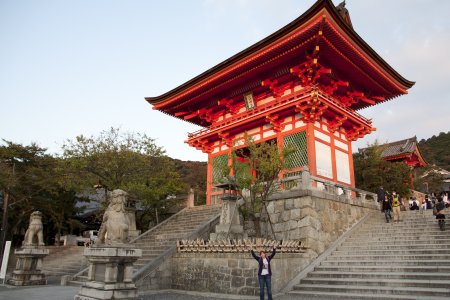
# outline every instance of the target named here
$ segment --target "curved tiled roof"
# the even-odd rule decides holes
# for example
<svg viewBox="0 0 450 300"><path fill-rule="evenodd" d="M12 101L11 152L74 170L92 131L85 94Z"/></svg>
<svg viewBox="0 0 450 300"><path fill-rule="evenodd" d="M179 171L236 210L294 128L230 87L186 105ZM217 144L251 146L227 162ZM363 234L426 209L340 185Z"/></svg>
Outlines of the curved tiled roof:
<svg viewBox="0 0 450 300"><path fill-rule="evenodd" d="M414 152L417 146L417 139L414 135L414 137L403 140L398 141L382 145L383 149L381 156L383 158L402 155L403 154L409 154Z"/></svg>

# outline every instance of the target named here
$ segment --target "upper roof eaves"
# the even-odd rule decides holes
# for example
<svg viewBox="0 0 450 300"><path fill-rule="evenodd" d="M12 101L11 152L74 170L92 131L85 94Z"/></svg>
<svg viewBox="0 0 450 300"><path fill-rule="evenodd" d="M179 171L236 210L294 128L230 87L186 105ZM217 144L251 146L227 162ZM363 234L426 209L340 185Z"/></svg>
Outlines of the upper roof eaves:
<svg viewBox="0 0 450 300"><path fill-rule="evenodd" d="M154 105L161 104L197 84L241 60L256 51L266 46L300 26L316 15L321 9L326 9L341 29L360 47L365 50L366 54L375 61L399 83L406 88L412 87L415 83L408 80L403 77L378 55L340 16L331 0L319 0L312 6L306 12L296 19L282 28L265 38L231 57L179 86L159 96L145 98L149 103Z"/></svg>

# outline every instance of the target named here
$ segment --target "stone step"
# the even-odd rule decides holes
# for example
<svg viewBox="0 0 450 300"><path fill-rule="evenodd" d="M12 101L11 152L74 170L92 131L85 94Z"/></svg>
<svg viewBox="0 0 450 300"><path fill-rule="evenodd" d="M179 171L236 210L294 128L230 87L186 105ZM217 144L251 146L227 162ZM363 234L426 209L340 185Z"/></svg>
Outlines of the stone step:
<svg viewBox="0 0 450 300"><path fill-rule="evenodd" d="M355 234L349 237L348 240L363 239L393 239L391 238L400 239L418 239L431 238L446 239L450 239L450 234L446 233L445 234L441 231L432 232L426 233L407 234L403 234L400 230L398 232L382 234L362 235L357 235Z"/></svg>
<svg viewBox="0 0 450 300"><path fill-rule="evenodd" d="M375 250L377 251L386 249L387 250L402 250L413 251L416 249L449 249L450 245L450 241L447 243L438 243L430 244L425 241L424 242L413 244L399 244L401 243L393 244L379 244L381 243L367 245L365 244L343 244L336 249L339 251L350 251L358 253L365 253L365 251Z"/></svg>
<svg viewBox="0 0 450 300"><path fill-rule="evenodd" d="M393 272L389 271L379 272L374 271L370 272L358 271L349 272L341 271L322 271L316 270L310 273L311 278L350 278L379 278L383 279L387 278L391 279L419 279L431 281L434 280L450 280L450 273L428 272Z"/></svg>
<svg viewBox="0 0 450 300"><path fill-rule="evenodd" d="M387 265L368 265L364 266L360 265L352 266L325 265L325 266L322 265L315 268L314 271L321 271L326 272L331 271L338 272L336 271L349 272L363 272L367 273L378 272L393 272L424 273L450 273L450 266L434 265L419 265L403 266L389 264Z"/></svg>
<svg viewBox="0 0 450 300"><path fill-rule="evenodd" d="M450 280L432 280L410 279L403 279L391 278L387 279L375 278L327 278L313 277L309 277L302 280L301 283L308 284L315 284L332 286L333 285L342 285L361 286L373 286L394 287L392 288L401 287L415 287L438 288L450 288Z"/></svg>
<svg viewBox="0 0 450 300"><path fill-rule="evenodd" d="M340 250L334 251L332 255L337 255L335 256L344 255L351 255L355 254L356 255L360 254L369 255L400 255L407 254L405 255L418 254L424 255L431 254L446 254L450 255L450 248L446 247L440 248L424 248L406 249L402 248L396 249L373 249L368 247L363 251L354 251L354 248L349 248L346 250Z"/></svg>
<svg viewBox="0 0 450 300"><path fill-rule="evenodd" d="M406 228L404 229L412 228L416 228L421 226L425 226L433 228L433 227L437 226L438 223L436 219L424 219L406 220L402 220L398 222L391 221L390 220L388 224L384 218L383 220L379 220L371 222L365 223L361 230L367 230L370 228Z"/></svg>
<svg viewBox="0 0 450 300"><path fill-rule="evenodd" d="M136 244L136 246L139 245L141 250L161 250L167 248L168 245L172 245L174 243L171 241L167 241L169 242L159 243L148 244L142 245Z"/></svg>
<svg viewBox="0 0 450 300"><path fill-rule="evenodd" d="M163 250L167 249L167 245L166 247L141 247L141 249L143 253L156 252L165 251Z"/></svg>
<svg viewBox="0 0 450 300"><path fill-rule="evenodd" d="M406 238L417 237L434 236L432 237L438 236L440 237L449 239L450 237L450 231L440 231L439 228L433 231L428 231L421 233L420 234L416 232L414 233L407 233L400 231L402 230L397 231L387 232L386 230L380 229L379 232L375 233L367 233L362 234L360 233L356 233L352 234L349 238L355 239L378 238L388 237L391 238Z"/></svg>
<svg viewBox="0 0 450 300"><path fill-rule="evenodd" d="M363 299L386 300L396 299L419 300L448 300L448 297L430 296L406 295L372 294L351 293L341 292L335 292L313 291L309 291L295 290L290 292L290 294L301 299L313 299L317 297L322 300L323 299Z"/></svg>
<svg viewBox="0 0 450 300"><path fill-rule="evenodd" d="M402 295L417 296L431 296L448 297L450 294L450 288L436 288L414 287L396 287L394 288L390 286L360 286L338 285L301 284L294 287L295 290L319 291L322 292L343 292L350 293L373 294Z"/></svg>
<svg viewBox="0 0 450 300"><path fill-rule="evenodd" d="M134 263L135 271L151 262L162 254L168 249L176 245L176 241L184 238L201 226L201 225L215 217L220 213L221 208L220 206L210 207L212 206L185 210L177 216L149 233L143 236L134 242L134 246L142 250L144 255Z"/></svg>
<svg viewBox="0 0 450 300"><path fill-rule="evenodd" d="M83 286L84 282L84 281L75 280L71 280L67 282L67 285L70 286L79 287Z"/></svg>
<svg viewBox="0 0 450 300"><path fill-rule="evenodd" d="M386 245L387 243L394 244L414 244L421 243L440 244L444 243L446 244L450 243L450 239L444 238L433 238L425 236L421 237L416 238L418 239L404 239L400 238L396 239L369 239L365 240L361 239L353 239L349 238L346 244L350 245L354 244L355 246L357 245L361 245L362 241L366 244L380 244L380 242L384 242Z"/></svg>
<svg viewBox="0 0 450 300"><path fill-rule="evenodd" d="M402 260L394 262L385 260L379 261L363 261L355 259L342 259L334 261L327 260L321 263L322 266L353 266L357 265L366 266L373 266L382 265L380 266L389 265L394 265L395 267L406 266L450 266L450 260L428 260L424 261L412 260Z"/></svg>
<svg viewBox="0 0 450 300"><path fill-rule="evenodd" d="M418 260L446 260L450 261L450 255L442 254L407 254L399 255L371 254L373 255L365 254L351 254L345 255L343 254L333 253L328 257L327 261L344 260L360 260L361 262L370 261L378 261L382 260L391 261Z"/></svg>
<svg viewBox="0 0 450 300"><path fill-rule="evenodd" d="M396 228L386 228L381 231L368 230L364 230L358 231L355 233L351 235L354 236L377 236L390 235L400 233L403 235L417 235L417 231L421 231L422 234L426 234L430 233L443 235L450 236L450 231L441 231L439 227L437 226L434 228L415 228L411 229L409 228L400 230Z"/></svg>
<svg viewBox="0 0 450 300"><path fill-rule="evenodd" d="M434 216L433 217L425 216L416 216L412 218L403 218L399 221L395 222L392 218L389 223L392 223L396 225L413 224L429 224L436 223L436 220ZM376 226L374 227L382 226L386 226L386 220L383 215L381 218L367 220L364 226L366 228L370 226Z"/></svg>

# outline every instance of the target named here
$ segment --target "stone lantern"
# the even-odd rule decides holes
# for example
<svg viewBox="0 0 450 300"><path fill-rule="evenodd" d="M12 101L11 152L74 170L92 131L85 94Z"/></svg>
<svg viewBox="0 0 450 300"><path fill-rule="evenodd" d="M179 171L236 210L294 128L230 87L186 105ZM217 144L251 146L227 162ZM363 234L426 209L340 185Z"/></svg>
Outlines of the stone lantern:
<svg viewBox="0 0 450 300"><path fill-rule="evenodd" d="M220 219L220 223L215 227L215 233L211 233L210 240L215 240L234 239L245 238L243 227L241 223L238 208L239 204L238 203L240 198L238 194L238 187L233 177L227 177L227 182L214 186L217 188L223 189L223 196L221 197L222 203L222 207Z"/></svg>

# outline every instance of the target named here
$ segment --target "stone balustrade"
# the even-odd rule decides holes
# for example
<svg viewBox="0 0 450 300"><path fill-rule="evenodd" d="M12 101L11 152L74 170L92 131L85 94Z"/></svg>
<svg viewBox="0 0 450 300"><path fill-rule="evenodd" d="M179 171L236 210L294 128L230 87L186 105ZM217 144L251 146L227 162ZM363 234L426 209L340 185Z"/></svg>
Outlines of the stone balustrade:
<svg viewBox="0 0 450 300"><path fill-rule="evenodd" d="M231 239L224 240L206 241L202 239L190 240L183 240L177 241L177 252L219 252L224 253L243 252L247 252L251 249L260 250L267 252L271 251L275 247L277 247L277 252L288 253L301 253L305 252L306 248L302 246L301 241L297 240L284 240L280 241L256 238L256 239Z"/></svg>
<svg viewBox="0 0 450 300"><path fill-rule="evenodd" d="M363 201L368 201L377 202L377 195L373 193L341 184L319 177L310 175L309 170L305 169L299 175L288 177L281 179L281 186L289 187L289 189L316 190L324 192L328 194L340 196L344 197L349 200L351 199Z"/></svg>

